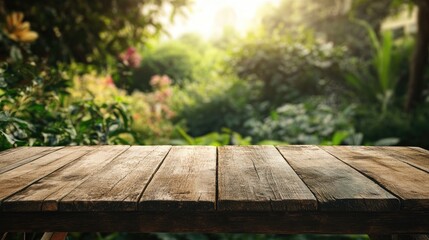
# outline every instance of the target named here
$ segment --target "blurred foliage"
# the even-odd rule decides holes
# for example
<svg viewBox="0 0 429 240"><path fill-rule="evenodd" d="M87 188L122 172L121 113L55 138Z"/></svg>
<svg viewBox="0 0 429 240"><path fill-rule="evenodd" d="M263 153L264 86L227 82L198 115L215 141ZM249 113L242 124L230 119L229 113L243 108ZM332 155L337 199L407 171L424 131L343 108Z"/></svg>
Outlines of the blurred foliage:
<svg viewBox="0 0 429 240"><path fill-rule="evenodd" d="M146 144L168 144L174 132L174 126L170 120L175 114L167 104L171 96L171 92L170 81L158 81L163 78L159 76L152 81L152 86L155 90L147 93L135 92L130 95L123 90L116 87L110 76L102 77L98 77L93 74L88 74L81 77L76 77L74 80L73 88L70 87L71 99L91 99L97 104L101 103L112 104L116 102L121 102L128 106L128 116L132 119L130 127L131 131L127 135L123 136L129 143Z"/></svg>
<svg viewBox="0 0 429 240"><path fill-rule="evenodd" d="M200 37L199 35L193 34L184 34L176 40L170 40L160 43L149 43L142 52L143 58L142 65L133 71L133 76L126 81L123 77L117 81L119 87L126 89L130 92L135 90L146 91L151 91L150 80L153 75L168 75L172 80L174 85L182 87L198 79L207 78L213 76L221 67L222 58L226 54Z"/></svg>
<svg viewBox="0 0 429 240"><path fill-rule="evenodd" d="M363 143L362 134L356 132L352 123L354 108L355 107L351 106L341 111L317 102L307 102L302 104L286 104L278 108L267 117L261 121L256 119L250 119L245 124L251 137L257 141L261 141L267 139L281 141L293 144L316 144L337 145L341 144L358 145Z"/></svg>
<svg viewBox="0 0 429 240"><path fill-rule="evenodd" d="M145 50L143 53L144 58L140 67L135 72L131 80L130 86L125 86L129 91L136 90L146 91L150 90L150 84L149 84L151 77L158 74L162 75L166 75L172 78L174 83L178 85L183 85L186 80L193 80L194 76L193 70L199 61L200 55L190 47L178 41L172 41L155 46L157 48Z"/></svg>
<svg viewBox="0 0 429 240"><path fill-rule="evenodd" d="M273 35L269 37L263 33L250 38L247 42L243 43L239 50L234 53L233 62L233 67L239 76L253 82L261 81L263 88L261 95L263 100L267 100L271 103L277 106L282 103L295 100L302 97L326 94L329 94L334 86L336 80L339 76L339 63L342 61L345 49L340 47L336 47L328 43L321 43L316 41L310 32L304 32L298 35L277 36Z"/></svg>
<svg viewBox="0 0 429 240"><path fill-rule="evenodd" d="M30 22L33 29L39 33L39 39L31 47L32 52L39 57L47 59L49 65L61 62L69 63L73 61L95 64L104 64L114 62L120 52L136 43L143 44L149 39L164 31L165 18L160 17L167 15L171 20L177 14L181 14L189 3L188 0L111 0L96 1L76 0L32 0L12 1L0 0L0 14L11 11L20 11L25 13L26 19Z"/></svg>
<svg viewBox="0 0 429 240"><path fill-rule="evenodd" d="M170 143L177 145L210 145L214 146L235 145L251 145L251 137L242 137L239 133L231 131L230 129L225 128L220 132L214 132L201 136L197 137L193 137L186 133L182 128L178 127L177 130L182 139L173 139Z"/></svg>
<svg viewBox="0 0 429 240"><path fill-rule="evenodd" d="M429 116L429 102L427 102L410 114L403 111L402 108L392 108L381 115L379 109L369 105L364 105L356 110L355 125L356 129L364 134L366 141L376 143L378 139L387 138L395 138L399 140L393 145L412 146L417 146L429 149L429 126L428 122Z"/></svg>
<svg viewBox="0 0 429 240"><path fill-rule="evenodd" d="M195 136L203 135L213 131L219 131L224 127L232 129L236 131L240 130L243 121L248 118L252 108L250 102L253 96L256 92L245 82L233 76L224 75L213 78L198 80L187 84L182 88L175 88L171 103L174 110L177 114L175 118L176 122L181 122L187 126L188 133Z"/></svg>
<svg viewBox="0 0 429 240"><path fill-rule="evenodd" d="M386 112L389 105L391 105L394 97L399 95L397 92L397 86L400 79L407 77L407 66L412 47L412 42L408 37L395 42L391 31L381 33L381 40L376 36L376 32L365 22L359 22L368 29L368 34L371 38L373 51L371 61L367 62L359 63L357 58L352 58L348 59L348 63L349 73L346 72L345 80L351 89L353 96L357 97L365 103L372 103L377 102L383 114Z"/></svg>
<svg viewBox="0 0 429 240"><path fill-rule="evenodd" d="M22 61L21 63L3 65L0 69L0 79L5 79L0 88L0 110L2 135L0 139L0 148L5 149L13 146L30 145L47 145L104 144L124 143L121 134L129 131L131 121L125 105L119 102L109 104L103 103L97 104L90 100L82 100L70 101L67 94L68 80L62 76L65 72L54 69L39 69L40 65L33 66Z"/></svg>
<svg viewBox="0 0 429 240"><path fill-rule="evenodd" d="M355 22L354 19L359 19L366 22L378 32L382 22L387 16L394 14L401 10L402 5L398 1L386 0L379 0L375 1L367 0L345 0L341 1L335 0L304 0L300 1L288 0L282 0L280 6L276 7L267 8L262 16L263 26L268 32L272 34L277 32L283 34L299 32L303 29L309 29L315 32L318 37L337 44L345 45L353 55L358 55L364 58L370 57L365 50L370 46L370 41L366 29Z"/></svg>

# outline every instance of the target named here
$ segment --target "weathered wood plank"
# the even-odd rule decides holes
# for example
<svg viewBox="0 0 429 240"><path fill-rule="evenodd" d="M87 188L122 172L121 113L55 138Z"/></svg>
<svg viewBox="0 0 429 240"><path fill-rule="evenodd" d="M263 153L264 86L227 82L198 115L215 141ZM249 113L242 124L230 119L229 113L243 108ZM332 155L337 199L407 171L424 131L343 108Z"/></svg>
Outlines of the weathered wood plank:
<svg viewBox="0 0 429 240"><path fill-rule="evenodd" d="M69 163L77 159L92 150L94 148L88 147L67 147L51 153L35 160L29 163L16 168L10 171L0 174L0 201L3 201L7 197L23 189L38 180Z"/></svg>
<svg viewBox="0 0 429 240"><path fill-rule="evenodd" d="M10 148L2 151L0 152L0 156L14 152L20 150L27 148L30 148L26 146L22 146L20 147Z"/></svg>
<svg viewBox="0 0 429 240"><path fill-rule="evenodd" d="M44 156L50 153L58 150L63 147L20 147L11 150L3 152L0 156L0 174L11 170L15 168L30 162L36 159Z"/></svg>
<svg viewBox="0 0 429 240"><path fill-rule="evenodd" d="M84 182L72 191L60 201L60 211L133 211L137 210L138 201L143 190L160 165L172 146L133 146L125 152L91 176Z"/></svg>
<svg viewBox="0 0 429 240"><path fill-rule="evenodd" d="M429 150L419 147L408 147L410 148L423 153L425 154L429 154Z"/></svg>
<svg viewBox="0 0 429 240"><path fill-rule="evenodd" d="M58 210L58 202L77 186L87 179L92 174L96 172L120 154L129 148L129 146L99 146L93 151L79 158L79 159L37 181L22 191L15 194L4 201L3 202L3 211L54 211Z"/></svg>
<svg viewBox="0 0 429 240"><path fill-rule="evenodd" d="M311 192L288 164L274 146L227 146L218 148L218 210L237 210L284 211L315 210L317 207L317 201Z"/></svg>
<svg viewBox="0 0 429 240"><path fill-rule="evenodd" d="M410 210L429 210L429 174L422 170L416 168L398 160L377 148L364 147L360 146L324 146L323 149L335 156L377 182L392 193L401 198L401 204L403 209Z"/></svg>
<svg viewBox="0 0 429 240"><path fill-rule="evenodd" d="M426 234L429 228L429 212L409 212L405 211L387 212L356 212L352 213L336 212L268 212L261 214L261 212L233 211L190 211L185 213L180 211L158 212L149 212L129 211L127 212L32 212L28 213L0 212L0 231L20 232L25 231L29 232L58 231L89 232L180 232L227 232L283 234L311 233L332 234L338 233L347 234L380 234L416 233Z"/></svg>
<svg viewBox="0 0 429 240"><path fill-rule="evenodd" d="M423 170L429 173L429 151L420 148L406 147L370 147L374 149L379 149L386 153L387 155L391 156L396 159L407 163L418 168Z"/></svg>
<svg viewBox="0 0 429 240"><path fill-rule="evenodd" d="M204 146L173 146L152 180L144 191L139 204L139 209L152 211L155 210L159 211L183 209L184 210L214 210L216 197L216 147Z"/></svg>
<svg viewBox="0 0 429 240"><path fill-rule="evenodd" d="M282 146L277 147L283 156L316 197L319 203L319 209L329 211L380 211L399 210L400 206L399 200L372 181L357 171L316 146Z"/></svg>
<svg viewBox="0 0 429 240"><path fill-rule="evenodd" d="M425 171L429 173L429 153L425 153L423 149L420 150L416 148L416 149L409 147L381 147L367 146L366 148L376 151L378 150L391 157Z"/></svg>

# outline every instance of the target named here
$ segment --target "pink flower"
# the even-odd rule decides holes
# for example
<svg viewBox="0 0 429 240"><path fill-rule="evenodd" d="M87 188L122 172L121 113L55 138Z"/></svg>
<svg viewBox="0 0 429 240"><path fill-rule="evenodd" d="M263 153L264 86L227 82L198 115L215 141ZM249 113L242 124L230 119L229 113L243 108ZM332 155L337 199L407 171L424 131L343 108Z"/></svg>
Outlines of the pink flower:
<svg viewBox="0 0 429 240"><path fill-rule="evenodd" d="M138 68L140 66L141 62L142 59L140 55L136 50L135 48L131 47L128 48L128 49L123 52L119 55L120 60L124 63L124 65L134 68Z"/></svg>
<svg viewBox="0 0 429 240"><path fill-rule="evenodd" d="M166 75L161 76L159 75L153 75L150 81L150 85L155 88L162 88L170 86L172 82L170 78Z"/></svg>
<svg viewBox="0 0 429 240"><path fill-rule="evenodd" d="M105 79L105 82L106 86L112 87L116 87L113 79L109 74Z"/></svg>

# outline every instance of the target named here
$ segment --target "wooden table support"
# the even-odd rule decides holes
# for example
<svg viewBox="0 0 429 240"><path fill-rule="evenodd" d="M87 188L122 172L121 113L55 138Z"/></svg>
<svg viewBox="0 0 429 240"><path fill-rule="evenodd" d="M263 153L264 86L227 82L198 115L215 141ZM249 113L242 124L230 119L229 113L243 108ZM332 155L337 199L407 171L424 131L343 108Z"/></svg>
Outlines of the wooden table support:
<svg viewBox="0 0 429 240"><path fill-rule="evenodd" d="M141 232L234 232L293 234L297 233L340 234L367 233L374 239L404 239L408 237L422 240L429 231L429 152L421 148L407 147L319 146L227 146L223 147L203 146L75 146L71 147L24 147L0 153L0 232L46 232L42 239L64 239L67 233L72 231L109 232L118 231Z"/></svg>

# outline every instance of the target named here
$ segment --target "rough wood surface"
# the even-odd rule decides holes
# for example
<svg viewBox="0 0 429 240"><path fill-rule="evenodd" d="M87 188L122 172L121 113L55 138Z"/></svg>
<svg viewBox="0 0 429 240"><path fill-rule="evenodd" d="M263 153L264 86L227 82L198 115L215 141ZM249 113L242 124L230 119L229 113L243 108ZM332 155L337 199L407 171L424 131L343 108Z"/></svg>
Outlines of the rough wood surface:
<svg viewBox="0 0 429 240"><path fill-rule="evenodd" d="M185 210L214 210L216 199L216 147L204 146L181 146L183 147L173 146L163 163L152 179L143 193L139 205L139 210L153 210L162 211L182 209Z"/></svg>
<svg viewBox="0 0 429 240"><path fill-rule="evenodd" d="M6 154L13 153L11 152L19 151L26 148L30 148L29 147L23 146L21 147L12 148L5 150L4 150L0 152L0 156L2 156Z"/></svg>
<svg viewBox="0 0 429 240"><path fill-rule="evenodd" d="M314 210L318 207L316 200L312 193L287 163L274 146L249 146L237 147L226 146L219 148L218 165L218 208L221 210L246 210L285 211Z"/></svg>
<svg viewBox="0 0 429 240"><path fill-rule="evenodd" d="M71 211L133 211L137 210L138 201L143 190L160 165L170 149L170 146L132 146L132 147L90 177L61 200L60 205L60 210Z"/></svg>
<svg viewBox="0 0 429 240"><path fill-rule="evenodd" d="M40 148L26 147L0 152L0 165L9 169L0 173L0 232L11 231L35 231L52 232L85 231L186 232L242 232L265 233L367 233L378 235L395 234L418 234L427 233L429 229L429 177L426 160L429 152L420 148L386 147L332 147L292 146L276 148L272 146L229 146L225 147L189 146L76 146L59 148ZM398 210L398 199L401 205Z"/></svg>
<svg viewBox="0 0 429 240"><path fill-rule="evenodd" d="M24 190L3 201L3 210L8 211L38 211L42 210L47 211L54 211L58 210L58 202L76 187L84 181L91 175L96 172L111 161L120 154L129 148L129 146L101 146L97 147L91 147L93 151L81 157L77 160L39 180Z"/></svg>
<svg viewBox="0 0 429 240"><path fill-rule="evenodd" d="M402 208L408 210L429 210L429 174L426 172L394 158L378 148L354 146L324 146L323 149L335 156L377 182L392 193L401 198L402 203Z"/></svg>
<svg viewBox="0 0 429 240"><path fill-rule="evenodd" d="M357 171L316 146L283 146L278 148L284 157L301 178L315 195L319 203L320 210L337 211L381 211L398 210L400 206L399 200L395 197Z"/></svg>
<svg viewBox="0 0 429 240"><path fill-rule="evenodd" d="M382 151L388 155L396 159L404 162L423 170L429 173L429 152L423 149L414 148L406 147L371 147L371 149L376 150L378 149Z"/></svg>
<svg viewBox="0 0 429 240"><path fill-rule="evenodd" d="M50 153L60 149L61 147L19 147L5 151L0 154L0 174L11 170L15 168L30 162L36 159L46 155Z"/></svg>
<svg viewBox="0 0 429 240"><path fill-rule="evenodd" d="M0 174L0 201L3 201L7 197L18 192L26 187L48 175L54 171L79 158L93 149L92 147L67 147L48 154L29 163L16 168L10 171Z"/></svg>

